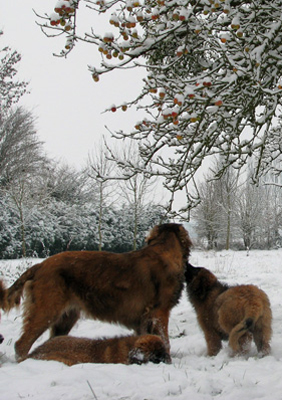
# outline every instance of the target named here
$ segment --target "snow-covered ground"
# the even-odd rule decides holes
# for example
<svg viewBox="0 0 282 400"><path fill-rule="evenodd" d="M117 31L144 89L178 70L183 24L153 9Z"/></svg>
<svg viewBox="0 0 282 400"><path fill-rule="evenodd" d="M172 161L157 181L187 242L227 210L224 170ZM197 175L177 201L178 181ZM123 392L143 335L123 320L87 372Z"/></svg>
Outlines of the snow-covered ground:
<svg viewBox="0 0 282 400"><path fill-rule="evenodd" d="M102 400L106 399L121 400L162 400L166 399L193 400L205 400L218 399L239 400L261 399L282 400L282 249L271 251L251 251L247 257L246 252L202 252L194 251L190 260L193 265L207 267L214 272L220 280L232 284L256 284L268 294L272 306L273 322L272 355L259 359L254 345L249 358L239 357L230 358L226 343L218 356L210 358L206 356L206 346L203 334L198 327L194 311L189 303L185 291L178 306L173 309L170 321L170 329L172 364L124 365L84 364L69 367L59 362L49 361L27 360L19 364L14 361L14 343L19 337L22 323L20 311L12 310L8 315L2 313L0 331L6 340L0 345L2 353L0 373L0 399L7 400L25 399L48 400ZM115 336L129 333L124 328L91 320L80 320L72 331L72 335L87 337ZM22 270L27 267L27 261L0 261L0 271L8 284L12 283ZM47 339L47 333L36 342L35 346Z"/></svg>

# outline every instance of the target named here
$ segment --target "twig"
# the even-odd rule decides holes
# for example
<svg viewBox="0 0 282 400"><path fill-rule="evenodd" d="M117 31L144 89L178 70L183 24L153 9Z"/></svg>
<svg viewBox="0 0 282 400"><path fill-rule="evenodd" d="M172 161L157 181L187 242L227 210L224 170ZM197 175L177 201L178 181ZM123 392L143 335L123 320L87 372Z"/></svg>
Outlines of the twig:
<svg viewBox="0 0 282 400"><path fill-rule="evenodd" d="M98 399L91 385L87 379L87 383L92 393L95 400L99 400Z"/></svg>

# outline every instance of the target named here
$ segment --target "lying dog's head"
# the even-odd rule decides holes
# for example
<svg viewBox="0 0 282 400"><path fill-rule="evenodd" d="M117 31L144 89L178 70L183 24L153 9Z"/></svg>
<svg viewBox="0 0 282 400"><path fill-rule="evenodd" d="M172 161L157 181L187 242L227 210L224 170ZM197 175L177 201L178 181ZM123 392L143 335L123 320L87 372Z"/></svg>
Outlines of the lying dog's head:
<svg viewBox="0 0 282 400"><path fill-rule="evenodd" d="M190 263L186 263L185 278L187 285L187 289L189 296L192 301L192 298L199 300L205 300L206 297L209 291L217 285L218 281L216 277L213 273L206 269L202 267L193 267Z"/></svg>
<svg viewBox="0 0 282 400"><path fill-rule="evenodd" d="M149 362L158 363L164 362L165 363L171 363L171 359L166 349L165 345L163 341L160 337L153 335L144 335L139 338L136 342L133 350L130 351L129 356L129 363L131 364L135 363L136 364L140 364Z"/></svg>

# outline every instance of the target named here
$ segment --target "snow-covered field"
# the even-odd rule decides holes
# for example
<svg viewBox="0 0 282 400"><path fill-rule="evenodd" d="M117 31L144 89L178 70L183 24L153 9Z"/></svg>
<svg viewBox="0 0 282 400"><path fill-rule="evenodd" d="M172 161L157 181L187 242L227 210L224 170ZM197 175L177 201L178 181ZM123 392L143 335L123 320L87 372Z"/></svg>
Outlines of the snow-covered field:
<svg viewBox="0 0 282 400"><path fill-rule="evenodd" d="M178 306L173 309L170 321L170 329L172 365L160 364L134 365L130 366L120 365L85 364L69 367L59 362L49 361L27 360L19 364L14 361L14 343L19 337L22 323L20 311L12 310L9 315L2 314L0 330L5 339L0 348L2 352L0 374L0 399L7 400L25 399L48 400L102 400L106 399L121 400L162 400L166 399L193 400L205 400L218 399L239 400L261 399L282 400L282 249L271 251L251 251L247 257L246 252L202 252L194 251L190 260L193 265L207 267L214 272L220 280L232 284L240 283L244 284L251 283L256 284L268 294L272 306L273 320L272 354L262 359L258 358L254 345L248 358L240 357L230 358L227 343L216 357L207 358L205 340L197 324L195 314L184 293ZM88 337L114 336L128 333L127 329L91 320L80 320L72 331L72 335ZM32 260L0 261L0 269L8 285L20 274ZM35 345L43 342L48 337L46 333Z"/></svg>

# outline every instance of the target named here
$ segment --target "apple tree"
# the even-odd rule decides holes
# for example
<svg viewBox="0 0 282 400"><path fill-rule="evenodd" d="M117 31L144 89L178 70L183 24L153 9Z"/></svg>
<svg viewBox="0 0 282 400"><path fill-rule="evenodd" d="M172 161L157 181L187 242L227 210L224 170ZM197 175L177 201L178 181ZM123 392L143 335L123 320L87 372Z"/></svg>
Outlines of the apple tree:
<svg viewBox="0 0 282 400"><path fill-rule="evenodd" d="M144 172L149 164L148 174L164 177L164 186L173 193L187 187L193 181L205 159L216 154L222 161L222 167L215 177L220 177L229 165L240 169L251 156L255 167L252 178L254 182L258 181L281 147L281 137L274 133L282 97L282 1L248 0L61 0L54 6L54 10L41 24L42 29L49 35L65 35L66 43L60 55L65 57L81 40L95 46L101 55L101 64L88 67L94 80L98 82L102 75L115 69L144 68L146 73L142 90L134 100L116 107L123 110L132 104L141 108L146 116L133 127L131 132L117 132L113 135L118 138L128 137L138 141ZM112 31L105 25L104 33L96 32L98 23L85 32L80 32L79 12L83 6L99 18L108 21ZM199 199L187 191L187 208L195 205ZM125 162L125 171L135 170L134 163ZM47 33L49 27L52 31Z"/></svg>

